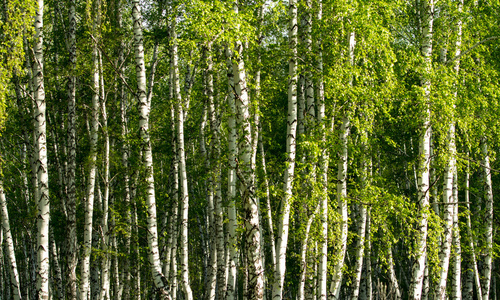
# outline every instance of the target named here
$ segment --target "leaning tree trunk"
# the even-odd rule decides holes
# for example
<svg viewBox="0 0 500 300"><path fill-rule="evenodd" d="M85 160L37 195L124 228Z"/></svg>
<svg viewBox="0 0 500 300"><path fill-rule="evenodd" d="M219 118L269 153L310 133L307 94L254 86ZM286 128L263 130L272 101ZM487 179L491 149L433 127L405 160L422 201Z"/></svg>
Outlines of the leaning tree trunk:
<svg viewBox="0 0 500 300"><path fill-rule="evenodd" d="M289 222L290 214L293 182L295 166L296 146L297 116L297 0L289 0L289 26L288 30L289 38L289 49L290 53L289 64L288 101L286 156L287 160L284 178L284 194L281 202L281 212L279 218L276 249L277 261L275 269L272 297L275 300L282 299L286 264L286 257L289 229Z"/></svg>
<svg viewBox="0 0 500 300"><path fill-rule="evenodd" d="M184 291L184 295L187 300L193 300L193 295L189 281L188 256L188 222L189 200L188 183L187 178L184 139L184 121L185 113L183 106L180 89L178 63L177 43L175 27L177 26L175 20L172 25L172 55L173 79L175 101L177 122L177 134L178 152L181 194L180 237L180 254L181 276L182 286Z"/></svg>
<svg viewBox="0 0 500 300"><path fill-rule="evenodd" d="M43 54L43 20L44 0L37 0L37 9L35 19L35 37L33 74L35 109L35 119L34 126L36 144L35 149L37 156L36 164L38 193L36 193L37 197L38 210L37 219L38 230L37 243L37 274L36 287L38 298L44 300L49 298L49 226L50 212L48 172L46 129L46 107L44 83Z"/></svg>
<svg viewBox="0 0 500 300"><path fill-rule="evenodd" d="M139 125L141 148L143 155L143 164L145 171L146 193L146 203L148 215L147 222L147 236L149 251L150 270L152 274L155 286L160 292L164 300L170 298L166 285L166 280L162 273L159 256L157 226L155 189L153 165L153 160L149 129L149 116L151 108L147 93L143 41L141 8L139 0L133 0L132 7L134 27L134 47L137 78L137 95L140 114L139 121ZM152 86L152 81L149 85Z"/></svg>
<svg viewBox="0 0 500 300"><path fill-rule="evenodd" d="M422 25L422 33L421 54L423 58L423 73L421 79L421 85L423 88L422 102L427 103L424 107L424 111L421 116L421 131L419 145L418 199L420 219L419 221L415 252L415 262L412 269L412 275L409 294L411 299L416 300L420 300L422 295L422 287L425 267L426 263L427 243L427 234L429 199L429 174L430 152L431 127L430 120L431 113L429 103L431 83L430 76L432 65L433 20L434 12L434 0L424 0L419 20Z"/></svg>
<svg viewBox="0 0 500 300"><path fill-rule="evenodd" d="M3 235L5 236L6 248L6 253L9 263L8 267L10 275L10 279L12 294L12 299L16 300L21 299L20 286L19 276L17 266L14 249L14 243L11 232L10 227L6 199L3 187L3 180L0 180L0 214L2 221ZM2 245L0 242L0 248ZM2 258L0 255L0 259ZM2 264L1 260L0 264Z"/></svg>

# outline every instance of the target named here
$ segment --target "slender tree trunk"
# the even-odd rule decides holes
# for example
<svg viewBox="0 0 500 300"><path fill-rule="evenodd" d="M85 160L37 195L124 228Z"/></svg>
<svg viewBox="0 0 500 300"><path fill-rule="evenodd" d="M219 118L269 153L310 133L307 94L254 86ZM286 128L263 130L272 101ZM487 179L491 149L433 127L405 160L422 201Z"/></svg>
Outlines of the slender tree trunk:
<svg viewBox="0 0 500 300"><path fill-rule="evenodd" d="M94 221L94 227L92 230L92 248L98 251L102 251L102 244L100 238L100 228L99 224L101 216L100 215L102 211L102 195L98 178L97 173L96 174L96 196L94 204L95 217ZM89 299L94 300L99 300L100 296L101 288L101 272L100 263L103 259L99 256L94 255L93 258L91 255L90 276L90 294Z"/></svg>
<svg viewBox="0 0 500 300"><path fill-rule="evenodd" d="M341 147L339 155L337 179L337 194L338 210L341 217L341 226L340 249L335 262L334 263L334 272L332 282L330 288L330 294L333 299L339 299L340 290L343 276L342 273L347 246L348 224L347 189L347 177L348 155L348 139L350 132L350 126L349 107L348 107L343 118L339 136ZM351 65L354 65L354 51L356 42L355 37L355 33L351 32L349 40L349 54ZM350 83L352 84L352 78Z"/></svg>
<svg viewBox="0 0 500 300"><path fill-rule="evenodd" d="M455 128L454 121L452 120L449 125L448 134L448 163L445 172L445 180L443 190L444 216L444 236L441 242L440 261L441 262L440 267L439 284L437 288L437 295L439 300L445 300L447 296L446 293L446 288L448 279L449 261L450 263L451 250L453 235L453 225L454 213L456 204L452 204L457 201L453 197L453 176L456 171Z"/></svg>
<svg viewBox="0 0 500 300"><path fill-rule="evenodd" d="M193 295L189 281L188 248L188 222L189 202L188 183L187 178L184 139L184 120L185 114L181 97L179 79L177 45L176 32L175 34L176 21L172 25L172 60L173 74L174 92L176 103L177 130L178 155L179 161L179 165L181 197L180 251L181 279L184 292L184 296L186 300L193 300Z"/></svg>
<svg viewBox="0 0 500 300"><path fill-rule="evenodd" d="M395 291L395 299L398 300L402 299L401 291L400 290L397 277L394 268L394 263L392 251L392 246L389 250L388 255L388 261L387 263L389 268L389 272L390 280L392 287Z"/></svg>
<svg viewBox="0 0 500 300"><path fill-rule="evenodd" d="M140 3L138 0L132 1L132 7L134 27L134 43L135 59L137 78L137 95L140 114L139 121L139 127L141 143L141 148L143 155L143 164L145 169L146 193L146 204L148 213L147 226L149 253L150 268L152 274L155 287L158 288L163 299L170 299L166 285L166 280L162 273L159 256L158 245L157 220L156 211L156 203L152 152L149 129L149 114L151 109L151 105L149 97L152 92L151 88L153 84L150 80L148 91L146 84L146 76L144 56L142 25L142 19Z"/></svg>
<svg viewBox="0 0 500 300"><path fill-rule="evenodd" d="M33 65L35 112L35 133L37 158L36 163L38 192L36 199L38 206L37 222L38 226L37 249L37 294L39 299L49 299L49 226L50 212L48 171L47 152L46 129L46 107L44 81L43 36L43 22L44 0L37 0L37 7L35 19L35 37L34 56L35 60Z"/></svg>
<svg viewBox="0 0 500 300"><path fill-rule="evenodd" d="M6 246L6 256L9 262L8 268L10 275L10 287L12 290L12 299L17 300L21 299L20 286L20 282L18 270L15 256L14 247L14 243L11 232L9 221L6 198L3 187L3 180L0 180L0 204L1 214L0 214L2 221L3 235L5 236ZM0 242L0 249L2 244ZM4 287L7 288L7 286Z"/></svg>
<svg viewBox="0 0 500 300"><path fill-rule="evenodd" d="M217 118L214 96L213 68L211 43L207 49L207 71L206 76L207 92L209 108L209 118L212 135L211 150L211 160L214 165L212 169L212 189L214 192L214 223L215 239L214 248L216 244L216 273L217 299L222 299L226 294L226 286L225 271L226 265L224 249L225 245L223 223L224 219L223 210L223 203L221 185L221 170L222 172L221 157L220 128L220 122Z"/></svg>
<svg viewBox="0 0 500 300"><path fill-rule="evenodd" d="M265 154L264 148L262 140L262 135L259 135L259 146L261 154L261 159L262 167L264 178L263 177L265 191L266 195L266 213L267 225L269 232L269 245L271 252L271 258L273 269L276 265L276 250L274 238L274 232L272 216L271 203L270 195L269 182L267 172Z"/></svg>
<svg viewBox="0 0 500 300"><path fill-rule="evenodd" d="M451 300L462 300L462 295L461 288L462 290L461 279L461 246L460 241L459 220L458 215L459 209L458 202L457 171L456 169L454 174L453 195L454 201L456 204L452 206L454 207L453 228L453 238L452 245L454 250L454 254L452 258L451 277Z"/></svg>
<svg viewBox="0 0 500 300"><path fill-rule="evenodd" d="M253 160L253 150L250 114L250 104L247 86L246 72L243 57L243 46L241 41L237 41L233 63L233 75L234 73L236 111L238 135L238 154L239 158L237 168L238 175L241 183L240 190L242 197L245 232L245 245L248 273L248 291L247 300L259 299L263 299L263 289L264 289L262 260L260 247L261 243L259 216L259 210L255 196L255 172ZM235 2L234 9L237 15L238 12L238 4Z"/></svg>
<svg viewBox="0 0 500 300"><path fill-rule="evenodd" d="M469 200L470 202L470 192L469 188L470 182L469 177L470 179L470 163L468 159L467 164L466 172L465 191L465 202L467 206L467 217L466 221L467 229L467 233L469 240L469 246L471 254L470 263L472 267L472 275L470 281L470 287L466 283L466 291L464 294L464 299L473 299L473 287L474 281L476 285L477 299L482 300L482 288L476 255L475 248L476 250L475 243L476 237L472 231L471 214ZM467 152L467 157L469 157L469 152Z"/></svg>
<svg viewBox="0 0 500 300"><path fill-rule="evenodd" d="M94 41L93 54L93 90L91 114L90 142L89 163L89 172L87 184L87 193L86 198L87 202L85 206L84 237L84 248L82 261L80 299L82 300L86 300L90 299L90 267L92 243L93 222L94 200L96 176L97 145L98 141L99 109L99 95L100 87L98 51L97 41ZM94 27L93 31L96 32L98 27L98 16L94 23ZM95 10L100 12L99 8Z"/></svg>
<svg viewBox="0 0 500 300"><path fill-rule="evenodd" d="M207 204L205 211L206 211L209 243L208 244L208 260L207 273L205 285L205 299L210 300L214 300L216 295L217 273L217 265L218 261L217 248L217 231L215 221L216 212L215 214L214 196L215 190L214 179L215 181L214 167L211 163L213 159L214 144L211 142L210 153L207 152L206 145L205 134L207 122L207 116L210 115L210 125L212 125L213 93L213 82L209 83L209 81L213 81L212 74L212 67L211 50L209 46L204 51L205 59L207 62L207 69L205 73L205 93L208 99L203 108L202 116L202 120L200 128L200 144L201 154L205 162L205 171L208 175L205 184L205 189Z"/></svg>
<svg viewBox="0 0 500 300"><path fill-rule="evenodd" d="M55 296L59 299L64 299L64 293L62 275L61 264L60 266L59 260L58 249L57 249L52 228L50 230L50 239L52 257L53 265L53 276L54 280L53 287Z"/></svg>
<svg viewBox="0 0 500 300"><path fill-rule="evenodd" d="M307 260L306 262L307 251L309 244L309 235L312 224L321 206L319 202L315 210L309 217L307 221L304 236L300 250L300 264L301 270L299 282L298 294L297 299L300 300L304 300L306 295L305 294L305 288L307 268Z"/></svg>
<svg viewBox="0 0 500 300"><path fill-rule="evenodd" d="M359 204L360 208L358 219L358 235L359 237L356 244L356 255L355 259L356 259L354 271L355 273L354 281L353 290L351 298L353 300L357 300L359 297L359 292L361 281L361 276L363 267L365 244L366 227L367 215L367 210L364 204Z"/></svg>
<svg viewBox="0 0 500 300"><path fill-rule="evenodd" d="M68 156L67 161L68 165L67 182L67 212L68 216L67 221L68 242L67 251L67 256L68 264L67 268L68 294L69 299L77 299L77 276L76 274L78 245L76 227L76 188L75 184L76 170L76 74L76 0L70 0L69 5L68 49L71 74L68 79L68 145Z"/></svg>
<svg viewBox="0 0 500 300"><path fill-rule="evenodd" d="M166 274L170 280L170 291L173 300L176 300L177 292L177 260L178 238L178 218L179 196L179 159L177 143L176 126L176 115L174 107L171 105L171 129L174 134L172 136L172 149L173 153L172 170L173 179L172 186L172 210L169 233L169 237L171 237L171 242L170 263L170 274ZM170 78L171 82L170 95L170 99L174 100L173 75L174 70L173 65L171 61Z"/></svg>
<svg viewBox="0 0 500 300"><path fill-rule="evenodd" d="M321 134L321 141L323 150L320 157L319 175L322 187L320 216L321 224L321 232L320 245L321 251L319 255L318 276L318 300L327 300L327 267L328 259L327 255L328 249L328 179L329 154L326 145L327 126L325 126L325 106L324 91L323 72L322 41L321 30L319 30L320 34L317 43L317 56L318 80L316 85L317 91L317 100L318 112L317 116ZM322 0L318 0L317 19L318 24L321 24L322 20Z"/></svg>
<svg viewBox="0 0 500 300"><path fill-rule="evenodd" d="M418 198L420 219L415 251L416 255L412 270L412 275L409 294L411 300L420 300L422 293L422 286L426 261L427 245L427 233L429 197L429 178L430 146L431 132L429 99L430 95L431 82L429 77L432 69L432 63L431 59L432 53L433 31L434 0L424 0L422 4L422 9L419 16L422 28L421 54L423 58L423 65L424 73L421 79L421 84L424 90L422 102L427 103L424 107L424 111L421 118L422 125L419 144L419 164L418 187Z"/></svg>
<svg viewBox="0 0 500 300"><path fill-rule="evenodd" d="M4 279L5 264L3 263L4 261L3 244L3 226L4 225L0 226L0 292L1 290L0 299L8 299L6 295L5 295L8 289L6 286L7 278Z"/></svg>
<svg viewBox="0 0 500 300"><path fill-rule="evenodd" d="M490 296L490 291L492 271L492 257L493 253L492 249L493 245L493 191L491 176L491 172L488 149L488 141L484 136L481 145L481 149L483 157L483 169L485 181L485 214L484 218L486 230L485 243L485 255L483 265L483 281L482 300L488 300Z"/></svg>
<svg viewBox="0 0 500 300"><path fill-rule="evenodd" d="M236 160L238 153L237 144L236 117L235 88L232 61L232 54L230 50L226 48L228 86L228 97L227 97L229 109L228 128L229 133L228 140L228 161L229 165L228 172L228 193L227 197L229 202L228 207L228 237L229 267L227 287L227 300L233 300L237 298L236 291L237 286L236 283L238 255L237 248L237 220L235 199L236 197Z"/></svg>
<svg viewBox="0 0 500 300"><path fill-rule="evenodd" d="M364 291L360 297L364 300L372 300L373 296L372 278L371 259L371 207L368 207L367 212L366 237L365 260L364 267L365 265Z"/></svg>
<svg viewBox="0 0 500 300"><path fill-rule="evenodd" d="M277 258L273 288L273 300L278 300L283 298L283 288L286 265L286 256L289 230L290 206L295 166L296 146L297 116L297 0L289 0L289 26L288 30L289 40L289 71L288 94L287 138L286 145L286 156L287 160L284 178L284 195L281 202L281 211L278 226L278 235L276 248Z"/></svg>
<svg viewBox="0 0 500 300"><path fill-rule="evenodd" d="M461 255L460 232L458 213L459 212L458 197L458 174L457 176L458 171L455 166L453 177L453 196L455 204L454 205L453 228L453 247L455 251L454 258L453 256L451 299L454 300L458 300L462 299L461 268ZM462 33L462 20L460 16L457 22L457 38L455 44L455 57L459 57L461 53ZM460 60L456 59L454 63L454 68L455 74L458 79L460 64ZM460 0L458 3L458 11L460 15L463 11L463 7L464 1ZM455 81L454 99L456 102L457 94L458 80ZM453 102L453 111L455 111L456 104ZM450 133L453 131L450 125Z"/></svg>
<svg viewBox="0 0 500 300"><path fill-rule="evenodd" d="M103 133L104 137L104 169L103 174L104 192L102 202L103 211L102 212L101 228L103 237L102 240L102 244L103 254L101 264L102 279L101 288L101 299L106 300L110 299L110 246L110 235L108 222L109 206L110 182L110 164L109 160L110 148L110 142L108 128L108 120L106 108L106 102L103 100L101 108ZM104 88L103 75L101 72L101 93L104 99Z"/></svg>

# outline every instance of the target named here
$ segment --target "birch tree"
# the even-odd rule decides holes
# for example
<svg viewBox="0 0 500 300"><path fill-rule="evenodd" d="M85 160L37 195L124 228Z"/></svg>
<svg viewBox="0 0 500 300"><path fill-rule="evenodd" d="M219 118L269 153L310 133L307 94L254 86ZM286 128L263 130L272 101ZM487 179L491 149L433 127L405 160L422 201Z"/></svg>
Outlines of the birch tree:
<svg viewBox="0 0 500 300"><path fill-rule="evenodd" d="M76 26L76 0L70 0L69 5L68 47L68 53L70 64L70 75L68 79L68 143L68 163L67 182L68 186L67 193L67 211L68 217L67 221L68 231L68 245L67 249L68 261L67 275L68 281L68 297L74 300L77 296L77 277L76 273L77 261L77 251L78 247L76 221L76 186L75 182L76 176L76 102Z"/></svg>
<svg viewBox="0 0 500 300"><path fill-rule="evenodd" d="M89 169L88 174L85 209L84 234L84 246L81 273L80 299L87 300L91 298L90 277L91 257L93 233L93 221L94 203L97 167L96 165L97 157L98 129L99 124L100 88L99 57L97 41L97 37L94 42L92 56L92 87L93 91L92 98L92 103L90 117L91 121L90 134ZM93 24L93 32L96 33L100 25L100 4L98 1L94 10L97 16Z"/></svg>
<svg viewBox="0 0 500 300"><path fill-rule="evenodd" d="M177 44L176 27L176 16L174 16L174 20L172 25L172 56L173 80L177 126L177 147L179 163L179 176L181 192L180 195L181 199L180 230L180 254L181 276L182 287L187 300L193 300L193 295L189 280L188 249L188 223L189 201L189 196L186 166L184 134L184 123L185 111L183 105L182 96L180 91Z"/></svg>
<svg viewBox="0 0 500 300"><path fill-rule="evenodd" d="M37 0L37 7L35 19L35 36L33 74L33 79L35 107L35 138L37 180L38 191L36 194L38 207L37 222L38 226L37 247L37 283L36 287L37 293L39 299L49 299L49 227L50 211L49 192L48 169L47 153L46 114L45 88L44 81L43 21L44 5L44 0Z"/></svg>
<svg viewBox="0 0 500 300"><path fill-rule="evenodd" d="M295 167L296 145L297 117L297 35L297 2L294 0L289 1L288 14L289 21L288 34L289 38L288 42L289 60L288 100L287 128L286 151L286 167L284 177L284 194L281 203L281 211L279 215L276 250L277 261L275 270L272 297L275 299L282 299L283 295L283 287L285 274L287 250L289 230L289 224L292 194L292 189Z"/></svg>
<svg viewBox="0 0 500 300"><path fill-rule="evenodd" d="M139 129L141 144L141 148L143 155L143 163L145 171L145 180L147 185L146 192L146 202L148 214L147 225L148 232L149 260L151 265L150 270L152 274L155 286L158 288L163 299L170 299L166 285L166 280L161 270L158 247L157 219L156 214L156 203L152 152L151 145L149 127L149 116L151 108L151 103L147 96L152 91L147 91L143 39L141 6L139 1L132 1L132 11L134 30L134 48L137 82L137 96L140 115L139 120ZM152 87L152 81L149 86Z"/></svg>
<svg viewBox="0 0 500 300"><path fill-rule="evenodd" d="M431 59L432 53L433 32L434 10L434 0L425 0L421 5L419 13L419 21L421 25L421 44L420 54L423 59L423 73L421 77L422 95L420 100L425 104L421 107L424 110L421 119L421 130L419 143L418 180L418 199L420 218L418 228L418 234L416 243L415 256L416 260L412 268L412 274L409 294L411 299L417 300L421 299L426 256L429 197L429 176L430 146L431 130L430 117L431 113L429 104L431 84L430 78L430 74L432 70L432 63Z"/></svg>
<svg viewBox="0 0 500 300"><path fill-rule="evenodd" d="M10 227L7 205L6 199L3 186L3 180L0 180L0 205L2 221L3 236L5 236L6 248L6 256L9 262L9 266L8 267L10 275L10 287L12 291L12 299L16 300L21 299L20 284L20 280L16 260L14 249L14 243Z"/></svg>
<svg viewBox="0 0 500 300"><path fill-rule="evenodd" d="M264 282L263 277L263 267L260 247L261 243L259 216L259 210L255 196L255 173L254 164L252 160L253 153L250 114L250 101L248 93L246 73L243 52L243 45L241 41L237 40L234 53L233 70L235 90L236 118L238 134L238 159L237 170L240 182L240 193L242 198L245 233L245 242L248 273L249 278L247 299L251 300L256 299L263 299ZM236 2L234 6L235 13L238 14L238 3Z"/></svg>

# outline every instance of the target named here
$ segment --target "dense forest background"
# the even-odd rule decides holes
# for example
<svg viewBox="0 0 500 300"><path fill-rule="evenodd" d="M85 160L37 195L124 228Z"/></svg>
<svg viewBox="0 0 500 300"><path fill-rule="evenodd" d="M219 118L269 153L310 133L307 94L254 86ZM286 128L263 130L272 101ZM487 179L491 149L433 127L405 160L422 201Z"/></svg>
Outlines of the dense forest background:
<svg viewBox="0 0 500 300"><path fill-rule="evenodd" d="M500 291L499 203L500 166L496 158L500 145L500 2L496 0L304 0L275 1L255 0L159 0L155 1L123 0L1 0L0 63L1 168L0 185L0 299L319 299L498 299Z"/></svg>

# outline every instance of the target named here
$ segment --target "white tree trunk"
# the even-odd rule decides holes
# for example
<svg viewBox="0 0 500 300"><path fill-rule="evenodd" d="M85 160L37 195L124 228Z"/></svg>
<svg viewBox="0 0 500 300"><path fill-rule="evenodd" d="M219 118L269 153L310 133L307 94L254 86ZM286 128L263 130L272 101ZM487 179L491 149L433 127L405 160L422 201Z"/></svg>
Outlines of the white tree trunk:
<svg viewBox="0 0 500 300"><path fill-rule="evenodd" d="M143 41L141 8L139 0L134 0L132 3L132 8L134 28L134 45L135 59L137 78L137 95L140 114L139 121L139 127L141 143L141 148L143 155L143 163L145 171L146 191L146 203L148 215L147 222L147 235L149 251L150 270L152 274L155 287L158 288L163 299L170 299L166 285L166 280L162 273L159 256L158 241L155 191L153 161L149 129L149 114L151 109L148 97L152 92L151 88L153 83L151 81L149 91L147 91Z"/></svg>
<svg viewBox="0 0 500 300"><path fill-rule="evenodd" d="M215 107L214 96L213 67L211 49L211 45L209 45L207 51L207 62L208 66L207 71L207 89L209 108L210 124L212 135L212 150L211 159L214 163L213 172L213 176L214 206L214 227L216 234L216 239L217 271L216 273L217 299L223 299L226 294L226 280L225 275L226 271L224 230L223 226L224 218L224 211L221 186L221 179L222 166L221 161L220 122L217 118L217 113ZM220 100L218 96L216 100Z"/></svg>
<svg viewBox="0 0 500 300"><path fill-rule="evenodd" d="M453 258L451 292L451 300L458 300L462 299L461 268L461 255L460 232L458 213L459 212L458 197L458 171L455 166L453 176L453 196L455 204L454 203L453 226L453 241L452 241L455 254ZM460 16L457 22L457 38L455 44L455 57L459 57L461 53L462 31L462 20ZM457 79L459 74L460 60L456 58L454 66L454 69ZM458 0L458 11L461 15L463 11L463 0ZM454 95L454 99L456 102L457 94L457 88L455 88ZM453 105L453 109L455 112L455 102ZM454 84L458 85L458 79ZM452 128L450 126L450 134ZM453 129L453 135L454 133L454 127Z"/></svg>
<svg viewBox="0 0 500 300"><path fill-rule="evenodd" d="M238 257L237 246L237 236L236 232L237 226L237 220L235 200L236 196L236 160L238 152L236 144L237 139L236 122L236 113L234 78L232 62L232 54L229 49L226 49L228 86L228 95L227 99L229 108L228 127L229 134L228 139L228 161L229 165L228 172L228 193L227 197L229 202L228 207L228 235L229 267L227 287L227 300L234 300L236 297L236 277Z"/></svg>
<svg viewBox="0 0 500 300"><path fill-rule="evenodd" d="M111 233L109 232L108 217L109 212L110 176L110 164L109 160L110 148L110 141L109 137L106 106L106 102L103 101L101 107L103 135L104 135L104 155L103 159L104 169L103 171L104 191L102 202L102 208L103 206L101 224L102 236L102 246L103 254L101 262L101 270L102 274L101 281L101 293L100 298L104 300L110 300L110 239ZM105 96L104 89L103 74L101 72L101 95ZM102 60L100 64L102 66Z"/></svg>
<svg viewBox="0 0 500 300"><path fill-rule="evenodd" d="M370 206L367 210L366 233L365 261L364 265L365 267L365 272L363 278L364 279L362 283L360 295L360 299L365 300L372 300L372 282L371 259L371 233L370 235L371 227L371 210Z"/></svg>
<svg viewBox="0 0 500 300"><path fill-rule="evenodd" d="M50 239L52 259L53 266L52 270L53 274L53 280L54 280L52 289L55 290L55 294L56 298L60 299L64 299L64 295L61 265L60 265L58 251L54 238L53 230L51 228L50 231Z"/></svg>
<svg viewBox="0 0 500 300"><path fill-rule="evenodd" d="M465 193L465 201L467 208L467 217L466 221L467 229L467 233L469 240L469 246L471 254L471 260L472 272L472 277L470 281L470 287L466 284L466 293L464 293L464 299L473 299L473 284L476 284L477 299L482 300L482 290L480 276L477 261L475 249L476 249L475 244L476 239L477 239L475 235L473 235L472 228L471 218L469 190L470 180L469 182L470 175L469 171L470 167L470 163L468 159L467 164L466 172ZM469 157L469 152L467 152L467 157Z"/></svg>
<svg viewBox="0 0 500 300"><path fill-rule="evenodd" d="M184 121L185 113L183 106L180 90L178 65L177 42L175 29L176 25L175 20L172 26L172 35L173 39L172 44L172 60L173 72L174 94L176 102L177 132L179 166L181 195L181 202L180 249L181 279L185 298L187 300L193 300L193 295L189 280L188 249L188 222L189 202L188 183L187 178L184 139Z"/></svg>
<svg viewBox="0 0 500 300"><path fill-rule="evenodd" d="M388 264L390 280L392 287L395 291L395 299L398 300L402 299L401 293L398 282L396 274L394 268L394 263L392 251L392 246L388 251Z"/></svg>
<svg viewBox="0 0 500 300"><path fill-rule="evenodd" d="M89 162L89 173L87 183L87 189L85 211L83 256L81 266L81 275L80 298L82 300L89 300L91 291L90 286L90 267L92 243L94 200L96 176L97 145L98 141L99 109L99 102L100 80L97 41L94 41L93 52L92 56L93 60L93 67L92 87L93 91L91 113L90 141ZM93 25L93 31L96 32L98 24L98 16Z"/></svg>
<svg viewBox="0 0 500 300"><path fill-rule="evenodd" d="M172 140L173 150L173 159L172 172L173 176L172 189L172 209L169 233L169 241L171 241L171 249L169 261L170 261L170 270L169 274L165 274L170 280L170 292L173 300L176 300L178 282L177 269L178 229L179 229L178 222L179 192L179 159L176 134ZM171 108L171 126L172 132L176 133L176 114L173 105ZM171 86L173 83L173 65L171 65ZM171 99L173 99L173 87L171 90Z"/></svg>
<svg viewBox="0 0 500 300"><path fill-rule="evenodd" d="M263 299L263 295L264 285L262 260L260 247L261 243L259 216L259 210L255 196L255 173L253 159L254 149L253 149L250 112L250 101L247 86L246 72L243 57L243 46L241 42L237 40L235 54L233 62L233 70L236 96L235 97L237 126L239 138L238 141L238 159L237 171L241 183L240 190L242 197L245 232L245 243L248 273L248 292L247 296L248 300L259 299ZM235 2L234 9L238 14L238 4Z"/></svg>
<svg viewBox="0 0 500 300"><path fill-rule="evenodd" d="M427 245L427 211L429 204L429 180L430 146L431 133L430 114L431 116L429 102L431 83L429 76L432 68L432 63L431 59L432 55L433 30L434 0L424 0L422 4L422 9L419 16L422 29L421 54L424 60L423 65L424 73L421 79L421 84L424 91L422 102L427 103L422 114L421 121L422 131L420 135L419 148L418 200L421 217L420 217L417 241L415 250L416 260L413 265L412 275L409 294L411 300L420 300L422 293L422 286L426 261Z"/></svg>
<svg viewBox="0 0 500 300"><path fill-rule="evenodd" d="M328 259L327 257L328 245L328 177L329 155L326 145L327 126L325 126L325 110L324 87L323 77L322 36L320 34L317 44L317 61L318 79L316 84L317 92L317 101L318 111L317 116L321 134L321 142L324 148L320 157L319 176L322 188L320 216L321 224L321 230L320 247L321 251L319 255L318 272L318 300L327 300L327 265ZM322 0L318 0L317 17L317 21L320 25L322 22Z"/></svg>
<svg viewBox="0 0 500 300"><path fill-rule="evenodd" d="M450 300L462 300L461 271L461 250L459 224L459 220L458 216L459 208L458 203L457 170L455 170L454 177L453 192L453 196L455 205L453 205L454 209L453 218L453 236L452 245L454 250L454 254L452 258L451 275L451 291Z"/></svg>
<svg viewBox="0 0 500 300"><path fill-rule="evenodd" d="M276 250L274 238L274 232L272 216L271 205L270 193L269 186L269 182L267 174L266 162L264 149L261 135L259 135L259 145L261 156L262 168L264 176L264 182L266 197L266 213L267 225L269 232L269 245L271 252L271 258L273 269L276 265Z"/></svg>
<svg viewBox="0 0 500 300"><path fill-rule="evenodd" d="M455 154L456 156L455 143L455 127L453 119L449 125L448 134L448 163L445 172L445 178L443 190L444 216L444 236L441 242L440 257L440 265L439 284L436 291L438 299L445 300L447 296L446 291L450 258L451 254L453 224L455 205L456 199L453 198L453 177L456 170L456 161Z"/></svg>
<svg viewBox="0 0 500 300"><path fill-rule="evenodd" d="M38 228L37 245L37 284L36 288L39 299L49 299L49 226L50 212L49 191L48 172L46 130L46 107L44 81L44 73L43 34L43 22L44 0L37 0L37 7L35 19L35 37L33 75L34 79L35 121L35 132L37 160L36 161L37 179L38 193L36 193L36 199L38 206L37 222Z"/></svg>
<svg viewBox="0 0 500 300"><path fill-rule="evenodd" d="M348 107L346 113L345 111L339 135L340 143L340 149L338 165L337 182L337 194L338 210L341 217L340 226L341 234L340 241L340 249L334 262L334 272L332 282L330 288L330 296L335 300L339 299L340 289L343 276L342 271L347 247L348 225L347 189L347 177L348 155L348 139L350 132L350 124ZM354 51L356 42L355 37L355 33L351 32L349 40L349 56L351 65L354 65ZM352 84L352 80L351 78L350 84Z"/></svg>
<svg viewBox="0 0 500 300"><path fill-rule="evenodd" d="M365 244L366 227L367 215L367 210L365 204L358 204L360 207L358 221L358 239L356 245L355 266L354 271L353 290L351 298L353 300L357 300L359 297L359 291L361 283L361 276L363 267Z"/></svg>
<svg viewBox="0 0 500 300"><path fill-rule="evenodd" d="M483 136L481 147L482 154L484 158L482 163L485 181L485 209L485 214L484 218L486 230L485 237L485 250L483 266L482 300L488 300L490 296L490 290L492 270L492 257L493 253L492 249L493 245L493 189L492 185L490 164L489 160L488 145L487 139Z"/></svg>
<svg viewBox="0 0 500 300"><path fill-rule="evenodd" d="M8 212L6 199L3 187L3 180L0 180L0 215L2 220L3 236L5 237L6 247L6 255L9 262L8 268L10 275L10 280L12 292L12 299L16 300L21 299L20 287L20 283L17 265L15 256L14 247L14 243L11 232L10 228ZM0 264L4 263L0 259ZM3 246L0 242L0 248ZM7 286L4 287L7 288Z"/></svg>
<svg viewBox="0 0 500 300"><path fill-rule="evenodd" d="M76 7L76 0L71 0L69 6L68 49L71 72L68 82L68 156L67 161L68 165L67 180L67 203L66 203L68 219L67 218L68 234L67 258L68 260L67 273L68 299L77 299L77 280L76 269L78 260L77 255L78 249L78 245L76 227L76 187L75 183L76 171L76 74Z"/></svg>
<svg viewBox="0 0 500 300"><path fill-rule="evenodd" d="M305 288L307 268L308 268L307 263L306 257L309 244L309 235L312 224L321 206L321 201L316 207L315 211L310 215L307 221L304 236L300 250L300 267L301 269L297 299L300 300L305 300Z"/></svg>
<svg viewBox="0 0 500 300"><path fill-rule="evenodd" d="M281 212L278 221L278 235L276 248L277 257L272 296L274 300L280 300L283 296L283 288L286 265L286 256L289 230L290 206L295 166L296 146L297 116L297 0L289 0L289 26L288 30L289 40L289 53L290 57L289 62L288 102L286 156L287 160L284 178L284 195L281 202Z"/></svg>

